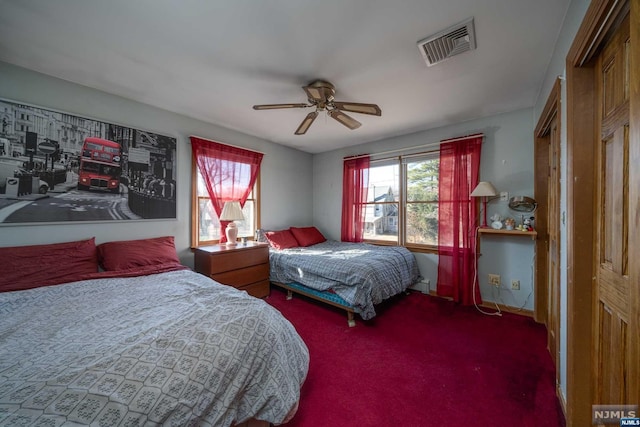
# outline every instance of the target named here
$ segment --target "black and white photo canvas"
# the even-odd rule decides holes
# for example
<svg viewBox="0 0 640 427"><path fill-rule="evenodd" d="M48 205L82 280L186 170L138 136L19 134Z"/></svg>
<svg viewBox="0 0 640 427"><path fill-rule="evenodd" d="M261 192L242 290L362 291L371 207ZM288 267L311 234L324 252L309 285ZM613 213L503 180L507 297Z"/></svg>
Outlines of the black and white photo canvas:
<svg viewBox="0 0 640 427"><path fill-rule="evenodd" d="M107 122L24 104L15 101L0 99L0 226L29 223L118 221L123 220L176 219L176 138Z"/></svg>

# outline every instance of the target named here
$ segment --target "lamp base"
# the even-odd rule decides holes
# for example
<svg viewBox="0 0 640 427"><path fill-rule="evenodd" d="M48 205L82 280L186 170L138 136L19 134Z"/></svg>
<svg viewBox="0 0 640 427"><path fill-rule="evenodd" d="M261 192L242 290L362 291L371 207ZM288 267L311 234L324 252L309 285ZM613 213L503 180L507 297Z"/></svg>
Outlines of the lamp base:
<svg viewBox="0 0 640 427"><path fill-rule="evenodd" d="M237 244L237 236L238 230L236 225L234 222L230 222L227 226L225 232L227 240L226 245L229 246L236 246Z"/></svg>
<svg viewBox="0 0 640 427"><path fill-rule="evenodd" d="M483 222L480 226L480 228L489 228L488 224L487 223L487 198L488 197L484 196L482 201L483 213Z"/></svg>

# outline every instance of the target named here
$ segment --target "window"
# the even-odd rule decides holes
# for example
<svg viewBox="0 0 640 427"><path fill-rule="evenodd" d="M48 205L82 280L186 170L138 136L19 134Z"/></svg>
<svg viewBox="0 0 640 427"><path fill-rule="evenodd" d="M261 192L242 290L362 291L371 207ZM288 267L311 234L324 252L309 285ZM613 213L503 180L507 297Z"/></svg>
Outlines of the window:
<svg viewBox="0 0 640 427"><path fill-rule="evenodd" d="M363 238L366 240L373 240L390 243L399 243L399 238L398 221L400 193L400 165L398 161L386 162L376 162L372 161L370 165L369 174L369 185L367 195L367 203L365 206L365 225Z"/></svg>
<svg viewBox="0 0 640 427"><path fill-rule="evenodd" d="M405 187L406 191L405 216L405 244L412 244L436 246L438 241L438 178L439 158L435 156L415 159L409 159L404 163L406 172Z"/></svg>
<svg viewBox="0 0 640 427"><path fill-rule="evenodd" d="M192 218L192 235L194 236L193 243L194 247L215 244L219 242L221 236L220 223L217 215L213 207L202 176L194 163L195 176L196 174L194 192L196 196ZM253 239L256 231L259 227L258 220L258 204L259 184L260 178L258 177L255 185L245 203L243 210L244 221L235 221L238 228L238 237L248 237Z"/></svg>
<svg viewBox="0 0 640 427"><path fill-rule="evenodd" d="M260 177L257 169L255 182L252 188L247 188L252 181L248 179L249 172L254 169L257 165L244 162L242 155L231 157L223 152L214 150L204 150L202 155L223 169L216 169L222 173L215 175L222 178L214 185L216 194L237 194L238 188L248 189L249 193L243 207L244 221L235 221L238 228L238 238L246 237L253 239L256 231L259 227L259 209ZM196 156L192 155L192 218L191 222L192 240L192 247L217 244L223 235L219 219L207 189L205 179L197 165ZM222 144L211 142L218 147L224 147ZM233 196L232 199L243 200L238 196ZM242 150L227 146L232 150Z"/></svg>
<svg viewBox="0 0 640 427"><path fill-rule="evenodd" d="M437 152L376 161L372 159L369 172L368 200L365 209L365 229L364 238L367 242L382 244L397 244L420 250L436 249L438 238L438 180L439 158Z"/></svg>

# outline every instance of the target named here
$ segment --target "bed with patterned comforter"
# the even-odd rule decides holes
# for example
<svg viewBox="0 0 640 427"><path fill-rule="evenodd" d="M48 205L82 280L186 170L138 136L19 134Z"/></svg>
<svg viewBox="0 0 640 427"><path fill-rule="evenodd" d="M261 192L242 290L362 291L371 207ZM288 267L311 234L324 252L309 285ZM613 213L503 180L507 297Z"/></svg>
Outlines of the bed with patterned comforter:
<svg viewBox="0 0 640 427"><path fill-rule="evenodd" d="M362 243L352 243L333 241L326 241L307 247L298 247L280 250L270 249L270 278L272 282L287 284L291 283L303 285L316 291L332 291L349 304L365 320L372 318L376 315L374 305L402 292L421 279L414 255L404 247L394 246L379 246Z"/></svg>
<svg viewBox="0 0 640 427"><path fill-rule="evenodd" d="M179 425L226 426L252 419L264 420L276 424L286 421L296 411L300 388L307 374L309 356L307 348L291 324L276 310L261 300L188 270L182 270L137 277L96 279L19 291L0 293L0 426L21 425Z"/></svg>

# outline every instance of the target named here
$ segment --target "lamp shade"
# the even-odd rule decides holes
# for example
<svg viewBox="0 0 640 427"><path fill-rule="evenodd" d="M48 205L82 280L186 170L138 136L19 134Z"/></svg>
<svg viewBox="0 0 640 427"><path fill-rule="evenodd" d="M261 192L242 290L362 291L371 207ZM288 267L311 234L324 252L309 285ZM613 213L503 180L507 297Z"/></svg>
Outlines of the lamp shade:
<svg viewBox="0 0 640 427"><path fill-rule="evenodd" d="M225 202L223 209L220 216L220 221L227 221L228 223L225 230L225 234L227 239L227 246L235 246L236 244L238 230L236 224L232 221L240 220L244 220L244 218L240 204L240 202L236 200L236 201Z"/></svg>
<svg viewBox="0 0 640 427"><path fill-rule="evenodd" d="M470 197L484 197L497 196L498 193L494 186L489 182L482 181L484 182L479 182L475 189L471 192Z"/></svg>
<svg viewBox="0 0 640 427"><path fill-rule="evenodd" d="M220 220L227 221L244 220L244 218L241 207L239 201L231 201L225 202L220 216Z"/></svg>

